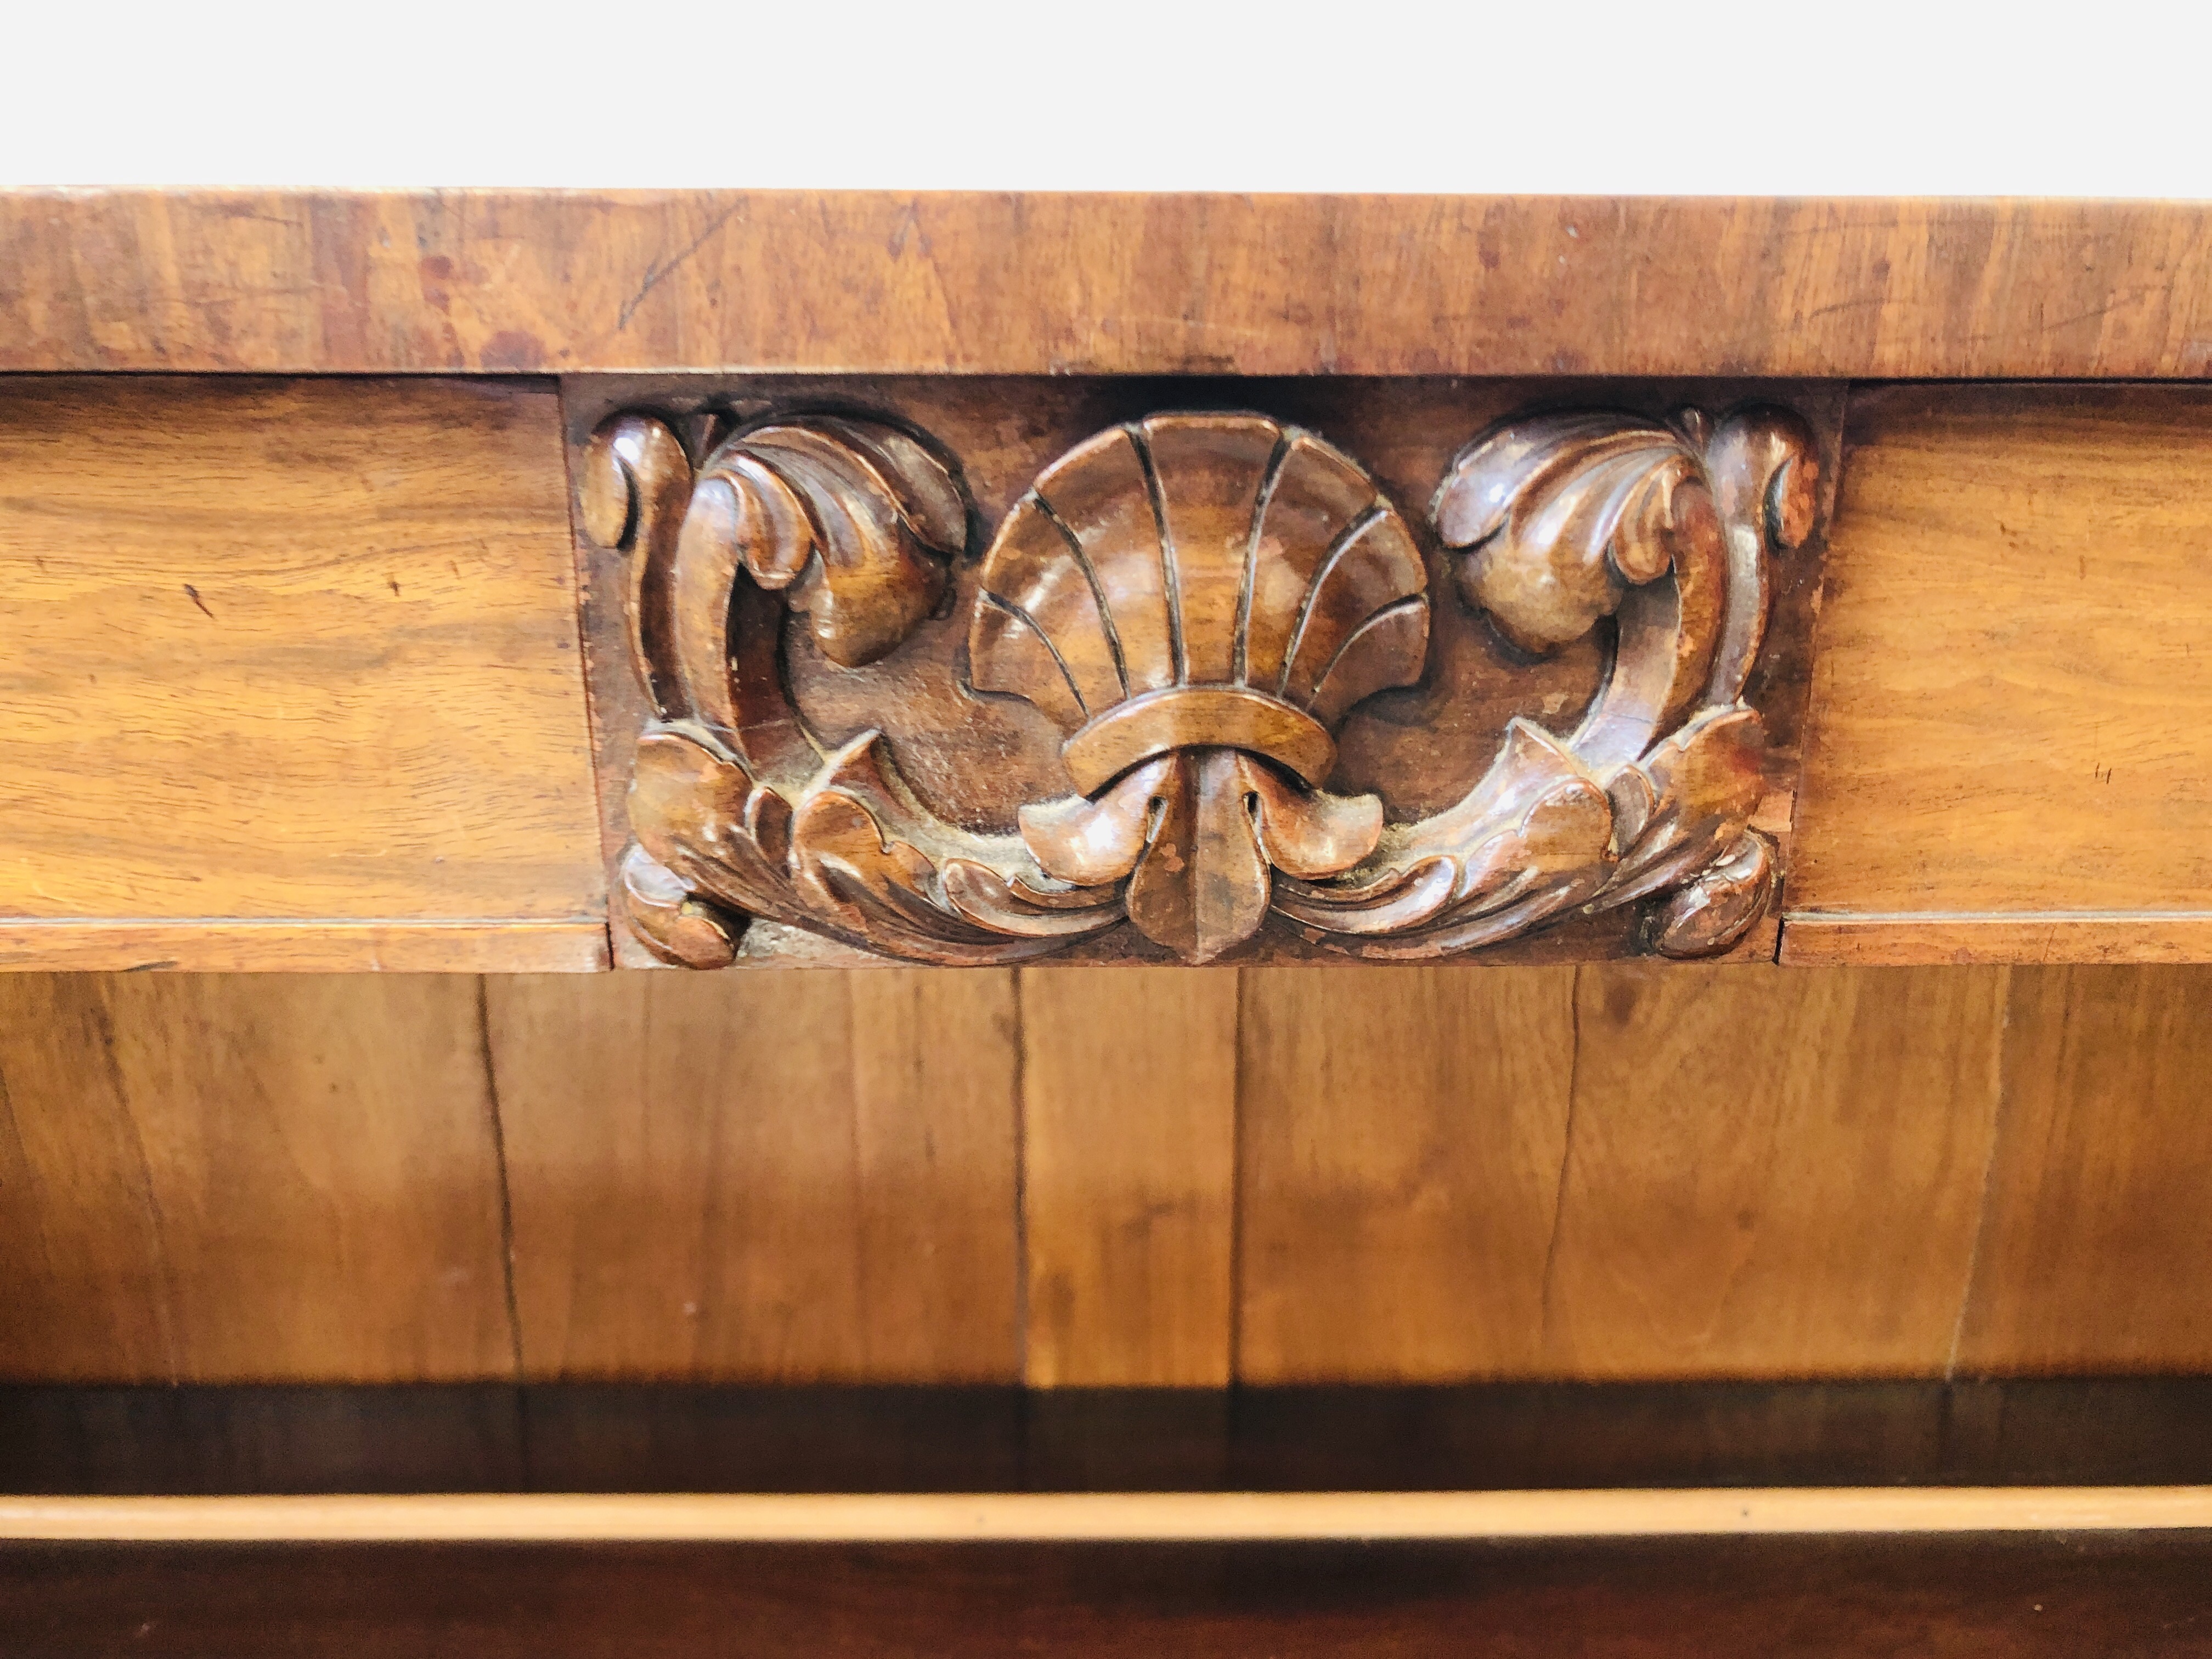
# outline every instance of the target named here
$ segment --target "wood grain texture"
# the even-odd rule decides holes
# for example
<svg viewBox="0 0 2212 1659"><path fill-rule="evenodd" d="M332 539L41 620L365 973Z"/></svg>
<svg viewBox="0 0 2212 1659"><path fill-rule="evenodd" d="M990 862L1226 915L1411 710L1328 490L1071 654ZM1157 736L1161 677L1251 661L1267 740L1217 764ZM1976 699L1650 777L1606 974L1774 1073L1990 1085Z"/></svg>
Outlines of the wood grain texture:
<svg viewBox="0 0 2212 1659"><path fill-rule="evenodd" d="M1850 377L2200 377L2212 356L2212 210L2200 204L2090 202L762 192L42 191L0 195L0 368L356 372L665 368L984 373L1791 374Z"/></svg>
<svg viewBox="0 0 2212 1659"><path fill-rule="evenodd" d="M1034 1386L1225 1385L1231 1375L1231 1285L1237 1147L1238 969L1021 969L1024 1157L1022 1218L1027 1287L1025 1381Z"/></svg>
<svg viewBox="0 0 2212 1659"><path fill-rule="evenodd" d="M2203 787L2203 739L2212 696L2198 653L2212 606L2212 568L2188 551L2212 534L2212 397L2197 389L1893 386L1854 397L1820 636L1785 951L1793 960L1877 959L1885 936L1916 959L2094 960L2124 952L2126 922L2140 916L2146 957L2191 956L2212 898L2212 794ZM1869 912L1882 934L1851 936L1852 918ZM1906 936L1902 918L1929 915L1924 941ZM2061 937L2069 911L2087 931L2077 943Z"/></svg>
<svg viewBox="0 0 2212 1659"><path fill-rule="evenodd" d="M16 933L10 965L35 965L31 942L80 966L232 965L243 955L234 933L196 951L179 924L272 920L553 925L569 935L540 948L588 967L574 931L605 915L555 398L548 389L443 381L222 381L16 378L0 385L0 623L12 643L0 672L0 917L161 926L161 933ZM285 967L370 966L380 943L374 931L293 940Z"/></svg>
<svg viewBox="0 0 2212 1659"><path fill-rule="evenodd" d="M2212 1358L2212 1123L2203 1081L2212 1060L2212 981L2202 969L2051 969L2014 970L2006 1047L2005 1089L1971 1299L1962 1325L1956 1364L1963 1374L2090 1371L2203 1371Z"/></svg>
<svg viewBox="0 0 2212 1659"><path fill-rule="evenodd" d="M1583 972L1578 988L1573 1116L1544 1299L1544 1371L1572 1377L1936 1376L1948 1365L1972 1265L1997 1106L2006 981L2004 969L1770 972L1741 968L1679 974L1615 964Z"/></svg>
<svg viewBox="0 0 2212 1659"><path fill-rule="evenodd" d="M1451 976L1425 986L1338 975L1254 978L1245 1033L1242 1376L1250 1381L1941 1374L1948 1362L1969 1271L1996 1103L2003 975L1672 970L1614 965Z"/></svg>
<svg viewBox="0 0 2212 1659"><path fill-rule="evenodd" d="M1528 1375L1541 1364L1545 1267L1565 1159L1574 1075L1576 969L1246 969L1240 1080L1238 1377L1253 1382Z"/></svg>
<svg viewBox="0 0 2212 1659"><path fill-rule="evenodd" d="M263 1378L392 1381L514 1376L501 1249L498 1159L474 983L450 977L24 975L0 979L0 1374L47 1378L204 1382Z"/></svg>
<svg viewBox="0 0 2212 1659"><path fill-rule="evenodd" d="M1012 979L1003 974L906 973L525 977L487 981L491 1042L506 1138L522 1367L530 1376L806 1380L1012 1381L1018 1374L1015 1028Z"/></svg>

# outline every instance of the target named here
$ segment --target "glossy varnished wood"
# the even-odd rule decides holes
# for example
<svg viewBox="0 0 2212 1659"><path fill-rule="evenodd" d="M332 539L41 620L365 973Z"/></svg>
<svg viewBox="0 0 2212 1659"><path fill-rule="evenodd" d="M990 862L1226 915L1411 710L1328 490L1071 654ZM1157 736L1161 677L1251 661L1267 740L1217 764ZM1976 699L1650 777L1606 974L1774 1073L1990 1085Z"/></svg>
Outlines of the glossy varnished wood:
<svg viewBox="0 0 2212 1659"><path fill-rule="evenodd" d="M340 968L599 965L605 958L602 896L555 400L544 387L447 381L263 381L27 377L0 381L0 623L9 641L0 678L0 966Z"/></svg>
<svg viewBox="0 0 2212 1659"><path fill-rule="evenodd" d="M2212 365L2212 215L2199 204L2093 202L749 192L15 192L0 198L0 368L337 372L787 368L858 372L1749 374L1868 377L2199 377Z"/></svg>

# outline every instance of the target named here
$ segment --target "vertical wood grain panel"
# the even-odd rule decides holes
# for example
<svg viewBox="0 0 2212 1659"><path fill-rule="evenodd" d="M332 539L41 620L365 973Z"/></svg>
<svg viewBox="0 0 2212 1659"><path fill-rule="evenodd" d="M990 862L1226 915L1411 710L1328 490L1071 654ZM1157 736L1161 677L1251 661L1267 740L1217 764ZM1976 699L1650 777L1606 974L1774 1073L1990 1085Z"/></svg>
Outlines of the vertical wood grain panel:
<svg viewBox="0 0 2212 1659"><path fill-rule="evenodd" d="M1240 1378L1255 1382L1300 1380L1410 1380L1526 1374L1540 1362L1544 1270L1566 1142L1573 1066L1575 969L1247 969L1240 1084Z"/></svg>
<svg viewBox="0 0 2212 1659"><path fill-rule="evenodd" d="M468 978L0 975L0 1376L87 1380L211 1382L265 1379L379 1382L511 1376L513 1352L501 1252L499 1178L474 981Z"/></svg>
<svg viewBox="0 0 2212 1659"><path fill-rule="evenodd" d="M1236 1166L1238 970L1068 968L1024 970L1021 983L1024 1069L1024 1228L1028 1295L1025 1379L1033 1385L1222 1385L1231 1377L1232 1243Z"/></svg>
<svg viewBox="0 0 2212 1659"><path fill-rule="evenodd" d="M1967 1280L1996 1114L2006 969L1796 970L1612 966L1582 971L1572 1133L1545 1304L1544 1371L1587 1378L1940 1374L1948 1364Z"/></svg>
<svg viewBox="0 0 2212 1659"><path fill-rule="evenodd" d="M1960 1373L2202 1370L2212 1365L2212 969L2168 967L2015 969L2007 1045L2005 1094L1973 1287L1957 1357Z"/></svg>
<svg viewBox="0 0 2212 1659"><path fill-rule="evenodd" d="M745 1380L1011 1381L1018 1374L1014 989L1007 972L876 971L520 978L489 981L490 1030L507 1139L523 1364L532 1377L623 1376Z"/></svg>

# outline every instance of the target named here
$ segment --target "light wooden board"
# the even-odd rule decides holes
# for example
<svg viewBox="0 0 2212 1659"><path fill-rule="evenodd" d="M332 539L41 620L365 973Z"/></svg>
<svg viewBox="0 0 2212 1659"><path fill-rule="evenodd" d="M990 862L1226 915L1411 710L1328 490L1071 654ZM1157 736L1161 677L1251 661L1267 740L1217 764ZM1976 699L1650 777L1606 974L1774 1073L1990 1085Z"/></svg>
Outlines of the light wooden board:
<svg viewBox="0 0 2212 1659"><path fill-rule="evenodd" d="M1974 1279L1956 1360L1961 1374L2094 1371L2201 1371L2212 1365L2212 1103L2206 1080L2212 1060L2212 975L2201 969L2015 969L2008 1023L2005 1088Z"/></svg>
<svg viewBox="0 0 2212 1659"><path fill-rule="evenodd" d="M1238 969L1079 968L1021 972L1024 1131L1023 1235L1027 1283L1025 1381L1033 1385L1224 1386L1230 1379L1237 1087Z"/></svg>
<svg viewBox="0 0 2212 1659"><path fill-rule="evenodd" d="M409 1381L512 1376L514 1354L501 1247L498 1162L475 981L453 976L84 975L0 975L0 1377L94 1381Z"/></svg>
<svg viewBox="0 0 2212 1659"><path fill-rule="evenodd" d="M2198 204L1877 200L720 191L648 192L9 191L0 198L0 368L357 372L667 368L984 373L1791 374L1844 377L2201 377L2212 364L2212 210Z"/></svg>
<svg viewBox="0 0 2212 1659"><path fill-rule="evenodd" d="M775 1381L1015 1381L1020 1372L1016 1219L1016 1037L1012 974L904 972L522 977L487 981L492 1049L506 1141L523 1370L528 1376Z"/></svg>
<svg viewBox="0 0 2212 1659"><path fill-rule="evenodd" d="M2212 394L2157 387L1898 386L1855 395L1829 562L1782 955L1785 961L2194 959L2212 952L2212 800L2203 738L2212 711L2203 643L2212 615L2212 566L2198 552L2212 537Z"/></svg>
<svg viewBox="0 0 2212 1659"><path fill-rule="evenodd" d="M696 1495L684 1494L149 1498L0 1498L0 1538L161 1541L650 1540L692 1540L882 1542L1013 1540L1194 1542L1218 1540L1534 1539L1810 1534L2123 1532L2212 1528L2212 1487L1808 1488L1396 1492Z"/></svg>
<svg viewBox="0 0 2212 1659"><path fill-rule="evenodd" d="M0 965L234 967L277 945L287 969L371 967L400 940L391 965L481 965L486 957L586 968L605 959L589 935L604 907L555 395L548 388L447 381L266 381L16 377L0 383ZM228 924L242 920L370 924L250 939ZM469 933L505 934L495 954Z"/></svg>

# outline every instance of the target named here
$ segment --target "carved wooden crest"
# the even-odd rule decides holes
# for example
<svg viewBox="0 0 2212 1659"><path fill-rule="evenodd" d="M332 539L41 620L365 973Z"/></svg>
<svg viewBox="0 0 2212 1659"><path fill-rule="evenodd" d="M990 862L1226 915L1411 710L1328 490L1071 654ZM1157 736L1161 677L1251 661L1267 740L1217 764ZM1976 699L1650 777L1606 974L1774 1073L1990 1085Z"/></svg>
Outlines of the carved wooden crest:
<svg viewBox="0 0 2212 1659"><path fill-rule="evenodd" d="M580 486L587 534L628 556L630 651L653 714L637 751L621 883L631 923L659 956L699 967L730 963L749 917L764 917L914 961L1018 962L1127 926L1191 963L1214 959L1275 921L1310 944L1371 959L1425 960L1511 939L1572 913L1644 905L1649 947L1677 957L1723 951L1761 915L1777 880L1774 847L1751 823L1765 791L1766 735L1743 695L1766 624L1770 559L1806 540L1814 516L1818 467L1810 432L1794 414L1757 407L1715 421L1577 412L1508 422L1461 451L1439 483L1429 514L1452 591L1435 592L1415 531L1358 463L1312 434L1257 413L1161 414L1103 430L1048 465L991 534L964 614L965 696L1023 699L1056 726L1070 793L1021 804L1012 834L981 834L946 821L908 786L879 732L821 743L793 703L783 661L787 629L804 628L827 663L853 670L889 656L957 592L949 572L976 539L956 465L918 435L877 421L808 415L693 431L690 447L658 417L618 413L592 434ZM1458 801L1425 816L1397 814L1383 794L1330 793L1340 729L1356 704L1423 677L1434 605L1474 606L1527 660L1600 631L1610 646L1601 688L1570 732L1512 719L1487 769Z"/></svg>

